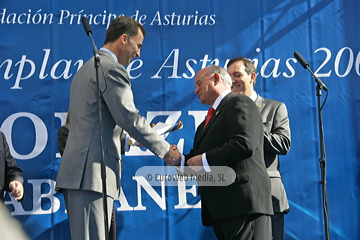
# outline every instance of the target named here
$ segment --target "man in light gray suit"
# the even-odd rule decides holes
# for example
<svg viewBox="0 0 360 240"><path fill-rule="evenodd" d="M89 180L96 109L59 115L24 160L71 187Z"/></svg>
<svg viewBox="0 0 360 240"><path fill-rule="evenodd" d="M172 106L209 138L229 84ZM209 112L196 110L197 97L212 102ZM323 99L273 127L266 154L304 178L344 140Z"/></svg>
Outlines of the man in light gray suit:
<svg viewBox="0 0 360 240"><path fill-rule="evenodd" d="M130 17L120 16L113 20L107 31L104 45L99 52L100 58L99 79L101 92L102 133L103 139L104 158L106 163L106 175L108 211L107 215L110 216L113 209L113 200L119 197L121 164L121 145L120 136L123 130L159 157L171 162L169 159L179 159L180 153L174 148L170 148L169 144L152 129L146 119L140 115L134 104L129 75L123 65L128 65L134 57L139 57L142 44L145 34L145 30L142 25ZM71 236L73 240L104 239L109 229L105 230L102 200L102 187L100 159L101 159L98 110L98 103L96 77L93 58L92 58L82 66L72 80L70 95L70 127L66 145L58 171L56 188L64 194L70 227Z"/></svg>
<svg viewBox="0 0 360 240"><path fill-rule="evenodd" d="M271 217L273 240L279 240L283 239L284 231L284 214L290 211L288 201L283 183L281 179L280 168L279 155L286 155L290 149L290 129L287 109L284 103L269 99L263 98L254 91L254 86L256 82L256 69L253 63L248 59L244 57L239 57L230 60L227 65L227 70L231 77L233 82L232 89L233 92L239 94L243 94L251 98L255 103L259 109L262 117L264 130L264 157L267 170L271 183L271 189L274 215Z"/></svg>

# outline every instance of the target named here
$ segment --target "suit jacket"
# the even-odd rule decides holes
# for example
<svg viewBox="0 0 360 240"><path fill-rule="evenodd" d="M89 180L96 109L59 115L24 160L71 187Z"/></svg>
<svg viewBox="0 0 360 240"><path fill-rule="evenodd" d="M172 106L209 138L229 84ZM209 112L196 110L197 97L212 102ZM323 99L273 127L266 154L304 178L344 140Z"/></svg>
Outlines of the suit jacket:
<svg viewBox="0 0 360 240"><path fill-rule="evenodd" d="M58 137L57 135L58 143L58 149L61 156L62 156L65 148L69 131L70 124L63 124L58 130ZM126 134L121 133L121 154L123 154L125 153L124 146L126 138Z"/></svg>
<svg viewBox="0 0 360 240"><path fill-rule="evenodd" d="M121 148L120 135L123 129L127 131L130 135L160 158L163 158L168 149L168 143L152 129L146 119L141 116L134 103L129 76L124 66L114 61L113 57L107 52L99 50L100 60L99 79L102 96L101 102L103 142L104 158L106 163L107 185L107 191L108 195L115 198L118 197L120 185L120 154ZM74 77L72 81L70 92L70 127L66 145L58 171L56 188L60 190L63 189L75 189L96 191L102 193L102 186L100 166L101 153L100 149L97 86L96 81L96 77L93 58L92 58L82 66Z"/></svg>
<svg viewBox="0 0 360 240"><path fill-rule="evenodd" d="M196 130L193 148L190 152L190 154L185 156L186 160L196 155L206 153L206 157L210 167L217 166L229 166L236 172L236 178L234 182L228 186L199 186L202 208L202 220L204 225L211 226L213 219L220 219L237 215L242 215L255 213L266 214L273 214L271 203L270 182L263 159L263 130L260 114L253 101L247 96L230 93L223 98L205 129L203 121Z"/></svg>
<svg viewBox="0 0 360 240"><path fill-rule="evenodd" d="M288 201L283 183L281 179L280 168L279 155L284 155L288 153L290 149L290 129L287 109L284 103L273 100L262 98L259 94L255 102L259 109L261 114L264 128L264 155L265 163L270 179L272 188L271 192L272 194L273 206L274 212L289 212L289 206Z"/></svg>
<svg viewBox="0 0 360 240"><path fill-rule="evenodd" d="M9 185L10 182L16 180L22 183L23 183L22 171L17 165L15 160L10 153L8 145L6 141L5 136L1 131L0 134L0 199L3 203L4 190L10 192Z"/></svg>

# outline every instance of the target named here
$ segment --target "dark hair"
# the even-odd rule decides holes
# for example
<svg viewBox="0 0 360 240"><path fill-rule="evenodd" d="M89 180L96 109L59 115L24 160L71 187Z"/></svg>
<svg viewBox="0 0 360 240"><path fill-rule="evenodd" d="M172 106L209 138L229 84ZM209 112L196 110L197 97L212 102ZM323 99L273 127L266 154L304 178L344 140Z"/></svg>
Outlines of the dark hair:
<svg viewBox="0 0 360 240"><path fill-rule="evenodd" d="M230 59L227 65L227 68L232 64L238 61L243 61L244 67L245 72L249 75L252 73L255 73L256 75L256 68L252 61L248 59L245 57L236 57L238 58L234 58ZM255 87L256 81L256 76L253 84Z"/></svg>
<svg viewBox="0 0 360 240"><path fill-rule="evenodd" d="M109 27L107 31L105 40L104 44L110 43L111 42L115 42L122 34L126 34L130 37L135 35L139 33L138 32L139 27L142 32L145 38L146 32L143 26L137 21L130 17L126 16L117 16L112 22Z"/></svg>
<svg viewBox="0 0 360 240"><path fill-rule="evenodd" d="M228 69L230 65L238 61L243 61L245 68L245 72L249 75L254 72L255 74L256 72L256 68L254 64L248 59L245 57L236 57L238 58L234 58L230 59L227 65L227 67Z"/></svg>

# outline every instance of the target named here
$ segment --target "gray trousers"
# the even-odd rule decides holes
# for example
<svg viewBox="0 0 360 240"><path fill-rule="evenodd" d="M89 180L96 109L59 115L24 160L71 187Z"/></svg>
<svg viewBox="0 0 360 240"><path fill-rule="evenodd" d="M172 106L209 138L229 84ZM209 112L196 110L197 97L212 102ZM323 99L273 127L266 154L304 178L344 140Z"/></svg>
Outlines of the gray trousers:
<svg viewBox="0 0 360 240"><path fill-rule="evenodd" d="M98 240L105 239L105 230L103 208L103 203L102 194L97 192L91 191L81 190L63 189L64 200L65 200L70 227L71 237L72 240ZM111 214L113 210L114 204L114 199L108 196L107 198L108 210L108 227L110 227ZM106 230L109 232L109 229Z"/></svg>

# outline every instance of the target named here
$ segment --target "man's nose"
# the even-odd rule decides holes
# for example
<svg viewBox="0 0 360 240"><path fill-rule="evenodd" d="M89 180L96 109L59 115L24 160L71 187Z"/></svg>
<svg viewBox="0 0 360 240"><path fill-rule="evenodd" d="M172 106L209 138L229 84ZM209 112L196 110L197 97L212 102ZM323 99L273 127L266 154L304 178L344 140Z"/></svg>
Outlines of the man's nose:
<svg viewBox="0 0 360 240"><path fill-rule="evenodd" d="M196 95L198 92L198 88L196 87L194 91Z"/></svg>

